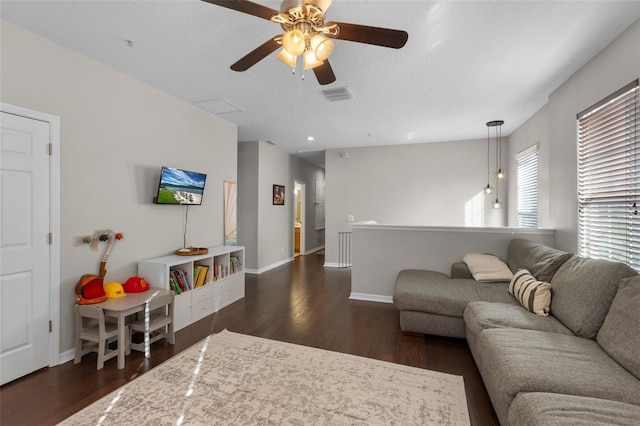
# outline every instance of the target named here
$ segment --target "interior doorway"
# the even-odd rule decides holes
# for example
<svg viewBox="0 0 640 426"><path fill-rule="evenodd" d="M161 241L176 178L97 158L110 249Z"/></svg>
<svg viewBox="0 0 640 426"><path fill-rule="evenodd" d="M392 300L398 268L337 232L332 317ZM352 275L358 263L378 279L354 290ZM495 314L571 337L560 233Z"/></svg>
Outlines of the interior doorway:
<svg viewBox="0 0 640 426"><path fill-rule="evenodd" d="M0 384L4 384L44 367L57 365L59 358L59 224L59 118L41 113L6 104L0 104L0 178L3 182L0 207L3 219L0 249L0 303L3 319L0 329Z"/></svg>
<svg viewBox="0 0 640 426"><path fill-rule="evenodd" d="M294 181L294 198L293 209L294 207L293 217L294 253L294 257L305 254L305 210L305 182Z"/></svg>

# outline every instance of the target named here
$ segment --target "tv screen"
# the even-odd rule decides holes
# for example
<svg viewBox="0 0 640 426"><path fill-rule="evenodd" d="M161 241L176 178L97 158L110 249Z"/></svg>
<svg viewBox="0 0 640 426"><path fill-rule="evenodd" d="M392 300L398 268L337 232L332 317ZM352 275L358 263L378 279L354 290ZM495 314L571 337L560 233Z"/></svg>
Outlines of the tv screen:
<svg viewBox="0 0 640 426"><path fill-rule="evenodd" d="M178 169L169 167L162 167L156 200L156 204L196 205L202 204L202 199L205 186L206 174Z"/></svg>

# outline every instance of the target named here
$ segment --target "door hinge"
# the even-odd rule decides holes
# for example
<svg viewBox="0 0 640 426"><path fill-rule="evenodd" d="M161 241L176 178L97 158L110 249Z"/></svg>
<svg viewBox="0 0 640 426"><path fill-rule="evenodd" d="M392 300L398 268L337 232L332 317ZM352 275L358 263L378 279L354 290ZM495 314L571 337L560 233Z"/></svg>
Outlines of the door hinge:
<svg viewBox="0 0 640 426"><path fill-rule="evenodd" d="M52 322L53 321L49 320L49 331L51 334L52 330L52 326L53 328L52 323Z"/></svg>
<svg viewBox="0 0 640 426"><path fill-rule="evenodd" d="M53 145L54 144L50 143L48 145L48 153L51 157L53 154Z"/></svg>
<svg viewBox="0 0 640 426"><path fill-rule="evenodd" d="M53 244L53 237L52 233L49 233L48 236L48 242L49 244Z"/></svg>

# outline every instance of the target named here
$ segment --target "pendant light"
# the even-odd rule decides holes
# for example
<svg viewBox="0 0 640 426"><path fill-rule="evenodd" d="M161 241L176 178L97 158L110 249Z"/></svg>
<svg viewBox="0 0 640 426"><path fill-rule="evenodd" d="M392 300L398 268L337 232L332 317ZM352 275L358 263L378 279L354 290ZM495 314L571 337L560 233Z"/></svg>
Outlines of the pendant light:
<svg viewBox="0 0 640 426"><path fill-rule="evenodd" d="M498 165L498 169L496 173L496 178L500 180L506 178L506 174L503 169L501 164L502 156L502 145L501 128L504 123L505 122L501 120L497 120L492 122L492 126L496 128L496 138L497 142L496 151L497 158L496 159L496 164Z"/></svg>
<svg viewBox="0 0 640 426"><path fill-rule="evenodd" d="M495 175L496 177L496 199L492 204L492 208L497 209L501 209L503 206L502 202L499 201L499 183L500 179L503 179L507 176L501 166L501 127L505 122L501 120L495 120L486 123L488 130L488 135L490 134L489 128L493 126L496 130L496 163L498 166L498 170ZM488 136L488 142L491 137Z"/></svg>
<svg viewBox="0 0 640 426"><path fill-rule="evenodd" d="M484 194L489 194L493 192L493 188L491 186L489 182L490 178L490 127L488 122L487 125L487 185L483 189Z"/></svg>
<svg viewBox="0 0 640 426"><path fill-rule="evenodd" d="M492 204L492 208L495 209L501 209L503 205L502 206L502 202L499 201L499 179L496 179L496 198L494 202Z"/></svg>

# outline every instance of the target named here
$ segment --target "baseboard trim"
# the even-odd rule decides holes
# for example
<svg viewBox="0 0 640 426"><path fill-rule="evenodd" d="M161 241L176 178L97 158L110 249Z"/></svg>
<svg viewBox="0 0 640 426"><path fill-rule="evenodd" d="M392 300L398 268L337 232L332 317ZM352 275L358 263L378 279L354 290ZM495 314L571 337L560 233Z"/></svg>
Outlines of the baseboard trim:
<svg viewBox="0 0 640 426"><path fill-rule="evenodd" d="M357 293L352 292L349 298L353 300L358 300L375 302L386 303L393 303L393 296L387 296L371 294Z"/></svg>
<svg viewBox="0 0 640 426"><path fill-rule="evenodd" d="M340 268L350 268L353 266L350 264L345 264L330 262L325 262L323 266L325 267Z"/></svg>
<svg viewBox="0 0 640 426"><path fill-rule="evenodd" d="M59 354L59 365L63 364L70 361L74 360L75 356L75 349L70 349L66 351Z"/></svg>
<svg viewBox="0 0 640 426"><path fill-rule="evenodd" d="M325 246L323 245L317 247L306 251L305 254L306 255L312 254L325 248Z"/></svg>
<svg viewBox="0 0 640 426"><path fill-rule="evenodd" d="M276 268L285 264L293 261L295 257L292 257L288 258L272 264L256 270L257 269L245 269L245 273L250 274L261 274L270 270Z"/></svg>

